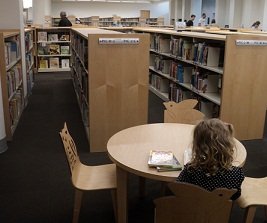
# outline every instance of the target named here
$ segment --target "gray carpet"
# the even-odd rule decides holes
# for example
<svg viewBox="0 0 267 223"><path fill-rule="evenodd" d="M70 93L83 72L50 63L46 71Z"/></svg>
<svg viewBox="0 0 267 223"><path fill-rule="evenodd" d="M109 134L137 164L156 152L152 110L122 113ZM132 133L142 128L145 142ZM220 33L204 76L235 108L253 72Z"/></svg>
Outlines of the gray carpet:
<svg viewBox="0 0 267 223"><path fill-rule="evenodd" d="M86 164L96 165L110 162L106 153L89 153L89 148L76 98L71 81L68 74L60 73L44 73L36 76L35 84L28 105L25 109L14 135L13 141L8 143L8 150L0 156L0 223L68 223L72 222L73 190L70 179L70 175L64 151L58 133L63 126L63 122L67 121L71 133L76 143L81 160ZM153 223L153 199L159 196L160 186L159 182L147 180L147 196L140 200L138 196L138 177L130 174L129 181L129 223ZM85 193L80 215L80 223L90 222L97 223L110 223L114 222L111 197L109 191L99 191ZM267 175L267 143L265 134L264 140L243 141L247 149L248 155L244 169L247 176L262 177ZM162 101L150 92L149 101L149 123L163 122ZM241 222L243 211L234 205L230 223ZM262 208L258 208L254 223L264 222L264 213Z"/></svg>

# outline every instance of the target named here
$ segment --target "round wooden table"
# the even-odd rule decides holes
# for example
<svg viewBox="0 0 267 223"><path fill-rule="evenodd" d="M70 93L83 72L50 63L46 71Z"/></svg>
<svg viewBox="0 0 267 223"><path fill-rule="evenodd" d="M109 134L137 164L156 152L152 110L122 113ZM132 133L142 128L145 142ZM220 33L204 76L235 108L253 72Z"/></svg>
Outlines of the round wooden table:
<svg viewBox="0 0 267 223"><path fill-rule="evenodd" d="M172 151L182 165L183 163L183 159L184 151L191 147L194 125L171 123L159 123L155 124L149 124L132 127L121 131L112 136L107 143L107 149L110 159L117 165L117 191L118 213L118 223L127 223L127 172L135 174L139 176L151 179L168 182L174 181L178 176L180 171L161 172L157 172L155 168L151 168L147 165L150 150L159 150ZM245 162L247 153L245 147L236 139L236 143L233 166L243 166Z"/></svg>

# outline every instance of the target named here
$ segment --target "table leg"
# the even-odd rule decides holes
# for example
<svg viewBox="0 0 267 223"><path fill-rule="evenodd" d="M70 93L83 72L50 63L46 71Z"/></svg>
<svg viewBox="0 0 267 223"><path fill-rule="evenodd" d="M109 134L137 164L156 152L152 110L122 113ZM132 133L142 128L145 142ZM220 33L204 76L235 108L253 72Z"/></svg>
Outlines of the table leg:
<svg viewBox="0 0 267 223"><path fill-rule="evenodd" d="M128 217L127 196L127 171L126 171L121 168L117 166L116 168L117 176L117 204L118 218L118 222L116 223L127 223L128 221Z"/></svg>

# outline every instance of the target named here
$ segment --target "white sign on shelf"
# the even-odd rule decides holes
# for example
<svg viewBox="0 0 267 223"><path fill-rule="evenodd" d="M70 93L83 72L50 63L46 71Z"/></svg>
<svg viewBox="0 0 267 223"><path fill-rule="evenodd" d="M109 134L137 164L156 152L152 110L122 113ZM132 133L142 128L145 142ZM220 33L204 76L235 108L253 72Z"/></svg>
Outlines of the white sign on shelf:
<svg viewBox="0 0 267 223"><path fill-rule="evenodd" d="M99 38L99 44L139 44L140 41L139 38Z"/></svg>
<svg viewBox="0 0 267 223"><path fill-rule="evenodd" d="M267 41L265 40L236 40L236 45L239 46L267 46Z"/></svg>

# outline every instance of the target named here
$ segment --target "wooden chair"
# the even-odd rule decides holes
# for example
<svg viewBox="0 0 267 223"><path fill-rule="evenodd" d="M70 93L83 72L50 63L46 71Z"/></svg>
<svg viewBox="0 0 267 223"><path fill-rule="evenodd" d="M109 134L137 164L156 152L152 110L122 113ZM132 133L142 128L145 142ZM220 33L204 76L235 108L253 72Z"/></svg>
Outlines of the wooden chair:
<svg viewBox="0 0 267 223"><path fill-rule="evenodd" d="M264 206L266 219L267 221L267 177L263 178L254 178L246 177L243 182L241 186L241 195L237 200L238 205L242 208L246 209L243 222L250 223L254 222L253 221L257 206Z"/></svg>
<svg viewBox="0 0 267 223"><path fill-rule="evenodd" d="M188 99L177 103L172 101L163 103L166 109L164 112L164 122L167 123L173 123L192 124L197 124L198 121L204 119L205 115L201 112L193 108L197 105L198 101L194 99Z"/></svg>
<svg viewBox="0 0 267 223"><path fill-rule="evenodd" d="M116 199L116 168L115 164L109 164L97 166L91 166L85 165L81 163L78 155L75 143L68 131L66 123L65 123L63 128L60 133L60 134L64 147L69 165L71 173L71 177L72 183L75 189L74 209L73 214L73 223L78 223L81 204L82 199L83 191L99 190L106 189L111 189L114 209L115 214L115 218L117 218L117 213L115 197Z"/></svg>
<svg viewBox="0 0 267 223"><path fill-rule="evenodd" d="M184 223L228 223L231 211L232 206L232 202L231 197L237 190L231 190L224 188L220 188L215 190L211 192L204 189L198 186L186 183L178 182L167 184L174 195L162 197L154 200L155 206L155 223L171 223L175 222Z"/></svg>

